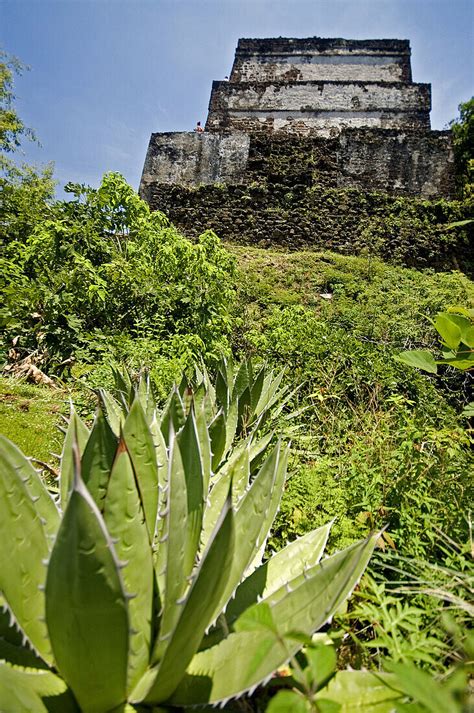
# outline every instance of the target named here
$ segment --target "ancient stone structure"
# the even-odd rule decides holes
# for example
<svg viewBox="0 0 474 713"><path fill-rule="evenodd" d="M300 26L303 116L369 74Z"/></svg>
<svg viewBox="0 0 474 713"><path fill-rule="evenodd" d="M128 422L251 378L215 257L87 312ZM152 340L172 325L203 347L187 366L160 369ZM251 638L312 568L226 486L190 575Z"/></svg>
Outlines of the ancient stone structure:
<svg viewBox="0 0 474 713"><path fill-rule="evenodd" d="M231 237L237 208L231 200L221 221L214 210L208 211L209 194L226 186L226 193L248 193L248 188L265 190L265 200L269 211L276 195L299 196L308 207L308 190L317 203L318 190L355 188L362 192L382 192L390 195L414 196L426 199L452 196L454 191L452 146L450 131L430 131L431 85L412 83L409 42L405 40L283 39L239 39L230 79L213 83L205 132L156 133L151 136L139 191L154 209L165 209L183 231L193 234L196 227L190 224L196 210L206 222L206 215L214 217L208 224L224 238ZM187 220L184 205L195 206ZM279 213L281 229L281 207L277 200L274 213ZM269 229L271 241L273 231L270 220Z"/></svg>

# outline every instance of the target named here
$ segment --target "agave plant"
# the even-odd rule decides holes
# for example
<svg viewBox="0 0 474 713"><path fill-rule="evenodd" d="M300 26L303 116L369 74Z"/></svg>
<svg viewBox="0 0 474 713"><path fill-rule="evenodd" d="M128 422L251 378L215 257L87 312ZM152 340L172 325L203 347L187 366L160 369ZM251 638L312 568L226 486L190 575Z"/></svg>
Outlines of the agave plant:
<svg viewBox="0 0 474 713"><path fill-rule="evenodd" d="M285 481L288 448L268 436L258 439L255 431L229 445L228 418L213 414L209 386L175 390L164 409L159 413L143 380L136 391L122 374L122 403L105 392L90 432L73 410L65 437L57 496L53 498L29 460L8 440L1 437L0 472L0 594L3 607L0 628L0 710L12 712L77 711L95 713L222 702L254 689L299 650L301 633L308 636L328 621L359 580L375 544L372 537L323 560L330 524L297 539L268 560L262 561L267 537L279 505ZM269 612L277 626L279 636L251 624ZM217 427L216 416L225 425Z"/></svg>

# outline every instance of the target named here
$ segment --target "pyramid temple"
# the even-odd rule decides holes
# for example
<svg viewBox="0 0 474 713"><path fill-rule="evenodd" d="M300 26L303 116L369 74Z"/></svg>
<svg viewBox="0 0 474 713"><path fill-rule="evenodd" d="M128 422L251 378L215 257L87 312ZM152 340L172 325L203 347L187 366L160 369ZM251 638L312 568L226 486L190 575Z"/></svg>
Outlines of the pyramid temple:
<svg viewBox="0 0 474 713"><path fill-rule="evenodd" d="M140 185L140 193L153 209L165 210L184 232L194 232L194 221L202 215L224 238L239 215L240 198L259 188L264 191L267 208L273 204L281 211L281 192L308 201L308 190L315 197L320 190L350 188L365 192L429 199L454 196L454 162L450 131L434 131L430 129L431 85L412 81L410 44L408 40L385 39L361 40L314 38L239 39L229 79L213 82L205 131L153 133L150 140Z"/></svg>

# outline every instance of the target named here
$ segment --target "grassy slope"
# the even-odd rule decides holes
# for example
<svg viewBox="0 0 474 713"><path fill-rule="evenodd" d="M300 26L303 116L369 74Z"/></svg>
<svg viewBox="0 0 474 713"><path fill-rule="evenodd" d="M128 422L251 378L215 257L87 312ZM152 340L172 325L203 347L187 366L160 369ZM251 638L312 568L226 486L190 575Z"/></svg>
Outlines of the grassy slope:
<svg viewBox="0 0 474 713"><path fill-rule="evenodd" d="M461 527L452 514L467 509L465 476L469 469L469 438L459 417L460 407L457 399L464 382L459 374L444 374L437 379L397 363L393 357L399 350L416 346L435 348L438 340L429 318L453 304L471 304L474 296L474 284L459 272L445 273L425 272L393 266L374 259L308 251L294 252L231 246L239 266L240 321L235 346L286 369L288 377L297 385L303 383L300 405L308 406L302 435L293 439L293 477L290 481L277 524L277 547L291 534L302 533L337 516L334 545L341 547L369 527L387 525L398 545L403 544L408 553L419 555L431 546L425 535L434 523L442 527Z"/></svg>
<svg viewBox="0 0 474 713"><path fill-rule="evenodd" d="M46 387L30 385L10 378L0 378L0 432L15 443L27 456L31 456L48 463L52 462L51 452L58 453L61 449L62 436L57 427L60 421L60 414L67 411L67 394L61 391L54 391Z"/></svg>

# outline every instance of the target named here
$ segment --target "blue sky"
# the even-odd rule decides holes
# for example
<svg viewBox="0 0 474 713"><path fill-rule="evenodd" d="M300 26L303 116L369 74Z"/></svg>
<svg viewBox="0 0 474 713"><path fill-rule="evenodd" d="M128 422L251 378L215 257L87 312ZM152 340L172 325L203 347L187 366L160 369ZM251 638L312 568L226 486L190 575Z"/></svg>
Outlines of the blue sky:
<svg viewBox="0 0 474 713"><path fill-rule="evenodd" d="M192 130L197 120L205 121L212 80L224 78L230 71L238 37L299 37L392 38L411 39L413 81L432 83L433 98L432 127L441 130L457 113L457 105L473 95L474 0L0 0L0 43L10 53L17 56L32 69L16 80L17 108L25 123L35 129L43 146L24 145L24 159L38 164L54 161L56 178L61 186L69 180L97 185L104 171L119 171L137 188L151 131Z"/></svg>

